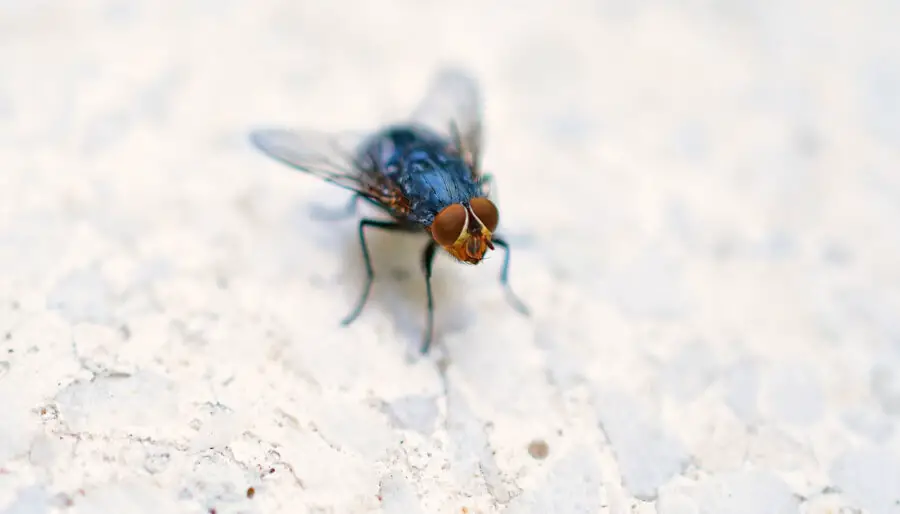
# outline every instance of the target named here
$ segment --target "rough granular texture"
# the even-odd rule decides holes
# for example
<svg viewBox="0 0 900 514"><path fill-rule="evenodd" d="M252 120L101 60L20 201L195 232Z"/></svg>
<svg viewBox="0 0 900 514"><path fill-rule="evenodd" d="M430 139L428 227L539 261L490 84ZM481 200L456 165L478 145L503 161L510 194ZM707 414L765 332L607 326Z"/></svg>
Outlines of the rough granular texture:
<svg viewBox="0 0 900 514"><path fill-rule="evenodd" d="M294 2L59 0L0 4L0 513L518 514L896 513L900 502L900 92L900 5L895 1L564 2ZM426 240L394 233L368 235L377 279L368 304L354 325L339 327L364 285L355 219L319 221L313 213L343 208L348 193L277 164L250 147L246 134L261 126L363 131L405 115L443 63L461 64L481 79L486 97L484 167L494 175L502 229L513 247L510 282L533 312L522 318L506 302L498 282L501 252L472 267L439 257L434 272L437 339L428 357L417 355L426 313L418 256Z"/></svg>

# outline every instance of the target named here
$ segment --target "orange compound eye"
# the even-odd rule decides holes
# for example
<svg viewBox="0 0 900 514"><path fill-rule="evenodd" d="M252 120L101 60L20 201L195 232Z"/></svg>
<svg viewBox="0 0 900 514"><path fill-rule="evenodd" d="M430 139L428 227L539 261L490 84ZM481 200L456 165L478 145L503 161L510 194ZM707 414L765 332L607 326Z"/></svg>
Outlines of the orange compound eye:
<svg viewBox="0 0 900 514"><path fill-rule="evenodd" d="M470 204L472 211L475 215L482 223L488 231L493 232L497 227L499 219L499 215L497 207L489 199L479 197L471 200Z"/></svg>
<svg viewBox="0 0 900 514"><path fill-rule="evenodd" d="M460 236L465 228L467 223L467 214L465 208L459 203L450 205L439 212L432 223L431 230L433 239L439 244L443 246L449 246L454 244Z"/></svg>

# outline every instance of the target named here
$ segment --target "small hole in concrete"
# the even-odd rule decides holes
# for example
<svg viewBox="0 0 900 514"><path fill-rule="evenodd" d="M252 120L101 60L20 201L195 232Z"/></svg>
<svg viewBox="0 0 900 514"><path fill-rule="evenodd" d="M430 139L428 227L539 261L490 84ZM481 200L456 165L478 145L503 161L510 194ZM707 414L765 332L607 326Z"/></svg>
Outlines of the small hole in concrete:
<svg viewBox="0 0 900 514"><path fill-rule="evenodd" d="M548 456L549 452L549 446L545 441L541 440L533 440L528 446L528 453L534 458L539 460L543 460Z"/></svg>

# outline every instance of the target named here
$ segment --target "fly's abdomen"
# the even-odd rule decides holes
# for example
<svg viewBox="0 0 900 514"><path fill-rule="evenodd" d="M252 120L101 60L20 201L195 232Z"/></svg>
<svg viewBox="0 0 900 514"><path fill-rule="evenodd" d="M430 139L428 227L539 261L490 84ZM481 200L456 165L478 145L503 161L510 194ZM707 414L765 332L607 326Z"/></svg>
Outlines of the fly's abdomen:
<svg viewBox="0 0 900 514"><path fill-rule="evenodd" d="M410 125L397 125L385 128L375 133L364 142L361 148L361 154L365 157L384 173L390 175L401 171L404 164L410 161L411 154L419 150L434 147L446 147L446 142L437 135L426 129Z"/></svg>

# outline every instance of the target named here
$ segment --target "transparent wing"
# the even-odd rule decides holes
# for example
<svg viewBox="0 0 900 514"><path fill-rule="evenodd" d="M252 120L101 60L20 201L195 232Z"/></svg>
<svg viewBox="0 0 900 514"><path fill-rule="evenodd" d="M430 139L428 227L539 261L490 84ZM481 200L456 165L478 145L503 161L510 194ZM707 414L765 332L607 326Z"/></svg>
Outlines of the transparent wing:
<svg viewBox="0 0 900 514"><path fill-rule="evenodd" d="M370 197L376 198L382 194L385 186L372 171L371 163L358 161L359 148L365 135L354 133L331 133L308 130L292 130L276 128L253 130L250 135L250 140L255 147L267 155L298 170L305 172L331 183Z"/></svg>
<svg viewBox="0 0 900 514"><path fill-rule="evenodd" d="M453 140L469 163L477 177L481 175L480 160L483 145L482 137L482 121L483 109L481 93L476 80L465 71L455 68L445 68L436 75L422 99L413 111L409 121L427 126Z"/></svg>

